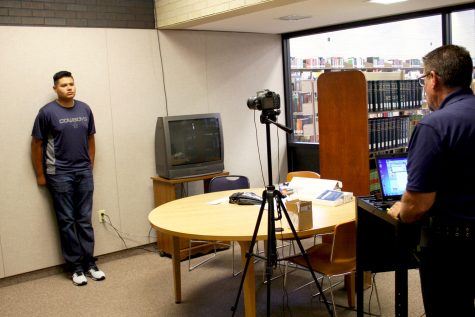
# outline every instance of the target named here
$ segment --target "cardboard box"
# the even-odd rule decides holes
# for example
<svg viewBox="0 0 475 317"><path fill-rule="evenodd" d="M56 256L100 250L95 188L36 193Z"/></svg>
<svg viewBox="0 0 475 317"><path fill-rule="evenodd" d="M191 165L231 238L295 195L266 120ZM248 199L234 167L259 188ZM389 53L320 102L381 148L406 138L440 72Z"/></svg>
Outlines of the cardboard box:
<svg viewBox="0 0 475 317"><path fill-rule="evenodd" d="M312 206L312 201L302 201L298 199L294 199L296 200L291 200L286 202L286 208L293 225L297 231L309 229L313 227Z"/></svg>

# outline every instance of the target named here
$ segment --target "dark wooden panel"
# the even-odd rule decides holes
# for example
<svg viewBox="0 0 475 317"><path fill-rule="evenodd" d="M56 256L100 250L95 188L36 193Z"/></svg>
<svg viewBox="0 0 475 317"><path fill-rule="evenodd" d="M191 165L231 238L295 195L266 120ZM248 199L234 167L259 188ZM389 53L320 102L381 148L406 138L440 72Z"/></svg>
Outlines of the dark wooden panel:
<svg viewBox="0 0 475 317"><path fill-rule="evenodd" d="M367 100L367 85L363 73L359 71L326 72L320 76L317 83L318 95L320 143L320 173L323 178L341 180L343 184L343 190L352 192L356 195L369 195L369 168L368 127Z"/></svg>

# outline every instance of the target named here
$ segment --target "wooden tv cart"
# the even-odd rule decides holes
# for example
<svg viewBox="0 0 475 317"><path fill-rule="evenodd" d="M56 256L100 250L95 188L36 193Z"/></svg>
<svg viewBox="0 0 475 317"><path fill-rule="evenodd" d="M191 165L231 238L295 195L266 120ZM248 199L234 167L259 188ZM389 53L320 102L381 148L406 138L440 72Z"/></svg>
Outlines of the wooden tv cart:
<svg viewBox="0 0 475 317"><path fill-rule="evenodd" d="M155 208L170 201L177 199L176 194L176 186L185 183L197 181L203 181L204 189L204 193L208 192L210 180L217 176L225 176L229 175L229 172L223 171L224 172L200 176L176 179L169 179L156 176L151 177L153 184L154 200ZM157 245L161 256L162 255L171 255L172 251L172 240L170 235L157 231ZM189 252L189 239L180 238L180 260L187 259ZM192 255L201 253L202 254L208 253L214 249L213 245L207 244L192 246Z"/></svg>

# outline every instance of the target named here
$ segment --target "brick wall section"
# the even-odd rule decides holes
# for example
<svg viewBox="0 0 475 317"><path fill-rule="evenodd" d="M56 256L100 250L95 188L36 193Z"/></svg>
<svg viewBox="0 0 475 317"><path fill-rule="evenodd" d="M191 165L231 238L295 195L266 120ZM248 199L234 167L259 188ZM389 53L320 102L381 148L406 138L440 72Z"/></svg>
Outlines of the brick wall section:
<svg viewBox="0 0 475 317"><path fill-rule="evenodd" d="M14 0L0 0L0 25L44 26L83 27L126 28L155 29L154 4L154 0L32 0L28 1Z"/></svg>

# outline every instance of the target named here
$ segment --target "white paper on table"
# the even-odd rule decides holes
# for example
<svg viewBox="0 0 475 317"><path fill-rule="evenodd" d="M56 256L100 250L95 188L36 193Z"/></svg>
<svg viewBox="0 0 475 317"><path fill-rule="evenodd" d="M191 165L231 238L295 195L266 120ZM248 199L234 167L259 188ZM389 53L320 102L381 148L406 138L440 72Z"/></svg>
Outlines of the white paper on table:
<svg viewBox="0 0 475 317"><path fill-rule="evenodd" d="M211 201L208 202L208 204L213 205L215 205L228 202L229 201L229 197L225 197L221 198Z"/></svg>
<svg viewBox="0 0 475 317"><path fill-rule="evenodd" d="M288 186L293 189L293 193L291 196L292 200L298 198L302 200L312 200L314 199L325 190L333 190L337 189L342 188L342 181L315 178L299 177L293 177Z"/></svg>

